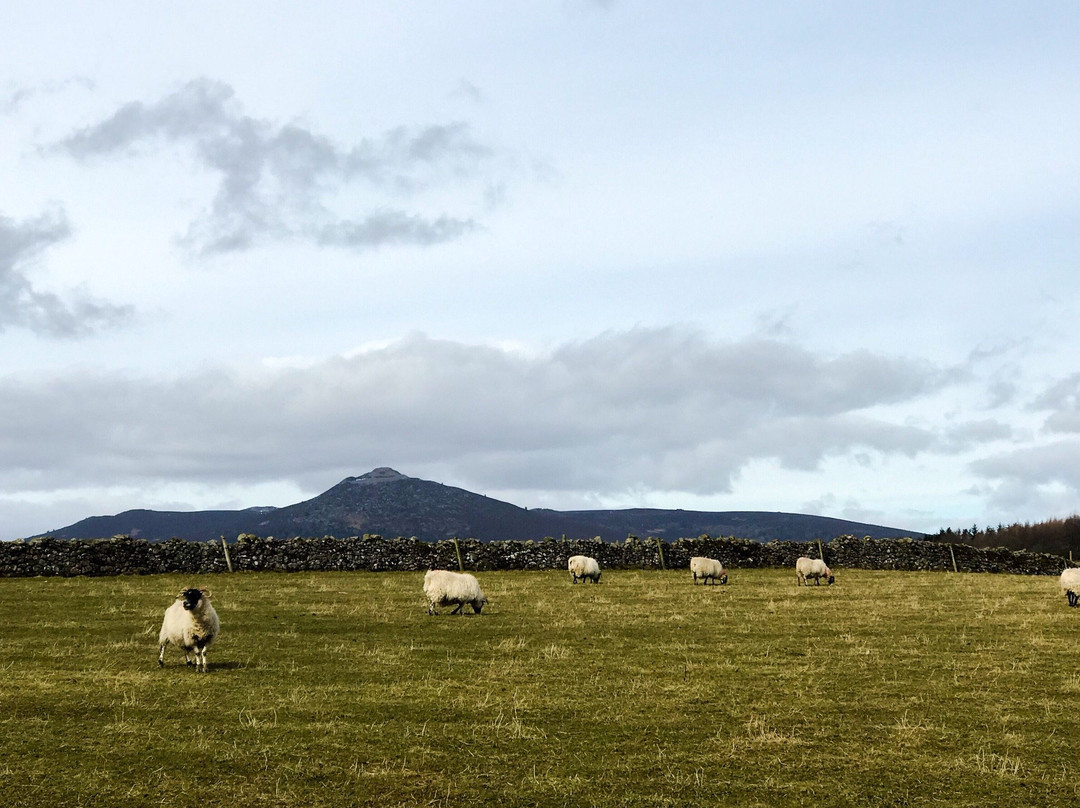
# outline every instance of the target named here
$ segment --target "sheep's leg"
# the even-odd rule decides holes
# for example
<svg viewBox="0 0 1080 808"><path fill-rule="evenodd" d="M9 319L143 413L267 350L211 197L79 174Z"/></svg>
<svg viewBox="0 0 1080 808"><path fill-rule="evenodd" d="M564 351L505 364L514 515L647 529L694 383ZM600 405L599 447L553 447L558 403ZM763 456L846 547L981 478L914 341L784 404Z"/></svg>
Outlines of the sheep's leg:
<svg viewBox="0 0 1080 808"><path fill-rule="evenodd" d="M191 666L198 663L192 661L191 654L193 649L190 647L184 647L186 665Z"/></svg>
<svg viewBox="0 0 1080 808"><path fill-rule="evenodd" d="M206 672L206 667L205 646L196 645L195 650L195 667L197 672L199 671Z"/></svg>
<svg viewBox="0 0 1080 808"><path fill-rule="evenodd" d="M434 602L429 602L428 611L428 615L437 615L437 613Z"/></svg>
<svg viewBox="0 0 1080 808"><path fill-rule="evenodd" d="M164 667L164 654L167 643L161 643L159 652L158 663L159 667Z"/></svg>
<svg viewBox="0 0 1080 808"><path fill-rule="evenodd" d="M459 603L455 609L450 613L453 614L457 614L461 612L464 605L463 603Z"/></svg>

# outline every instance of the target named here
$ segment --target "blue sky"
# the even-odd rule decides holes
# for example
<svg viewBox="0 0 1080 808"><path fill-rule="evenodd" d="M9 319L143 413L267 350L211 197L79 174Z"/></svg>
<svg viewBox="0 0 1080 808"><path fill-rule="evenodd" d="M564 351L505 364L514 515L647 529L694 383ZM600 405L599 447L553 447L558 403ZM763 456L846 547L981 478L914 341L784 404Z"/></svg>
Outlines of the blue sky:
<svg viewBox="0 0 1080 808"><path fill-rule="evenodd" d="M670 7L635 2L467 3L189 3L182 7L104 1L91 7L15 1L0 10L0 333L0 538L11 539L127 508L188 509L290 504L379 465L535 507L670 507L819 513L921 530L1044 519L1080 511L1080 362L1076 359L1080 252L1080 10L1073 3L685 3Z"/></svg>

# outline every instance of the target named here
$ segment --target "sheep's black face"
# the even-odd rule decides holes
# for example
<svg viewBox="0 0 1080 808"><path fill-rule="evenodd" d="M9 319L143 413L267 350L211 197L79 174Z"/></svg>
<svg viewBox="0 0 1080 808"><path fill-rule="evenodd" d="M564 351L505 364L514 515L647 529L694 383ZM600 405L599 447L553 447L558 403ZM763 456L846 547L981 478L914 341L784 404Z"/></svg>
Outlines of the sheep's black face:
<svg viewBox="0 0 1080 808"><path fill-rule="evenodd" d="M833 585L835 582L835 576L831 575L829 575L827 581L829 585Z"/></svg>
<svg viewBox="0 0 1080 808"><path fill-rule="evenodd" d="M725 585L728 581L728 575L725 573L721 575L720 580L721 585Z"/></svg>
<svg viewBox="0 0 1080 808"><path fill-rule="evenodd" d="M181 593L184 610L192 610L197 606L202 596L202 592L198 589L190 588Z"/></svg>
<svg viewBox="0 0 1080 808"><path fill-rule="evenodd" d="M1074 608L1080 605L1080 594L1077 593L1069 589L1066 594L1069 606Z"/></svg>

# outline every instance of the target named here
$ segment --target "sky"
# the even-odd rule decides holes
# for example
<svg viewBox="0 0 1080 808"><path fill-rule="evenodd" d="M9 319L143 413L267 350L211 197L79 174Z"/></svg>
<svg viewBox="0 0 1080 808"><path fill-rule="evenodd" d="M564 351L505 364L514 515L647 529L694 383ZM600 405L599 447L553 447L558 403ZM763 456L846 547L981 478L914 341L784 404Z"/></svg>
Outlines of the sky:
<svg viewBox="0 0 1080 808"><path fill-rule="evenodd" d="M1080 510L1080 8L1075 2L631 2L388 2L68 3L10 0L0 10L0 540L18 538L128 509L186 510L291 505L379 465L531 507L799 511L922 531L1063 518Z"/></svg>

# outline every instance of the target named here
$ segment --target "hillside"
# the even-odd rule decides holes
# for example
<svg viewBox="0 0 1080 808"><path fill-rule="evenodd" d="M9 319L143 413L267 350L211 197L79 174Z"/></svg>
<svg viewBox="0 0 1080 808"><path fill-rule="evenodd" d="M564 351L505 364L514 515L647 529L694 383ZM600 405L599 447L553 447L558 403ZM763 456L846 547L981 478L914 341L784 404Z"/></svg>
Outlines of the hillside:
<svg viewBox="0 0 1080 808"><path fill-rule="evenodd" d="M192 540L205 540L242 533L279 537L328 535L343 537L368 533L392 536L413 536L430 541L454 537L470 537L485 541L501 539L538 540L547 537L625 539L628 534L672 539L706 534L764 540L795 540L828 539L844 534L880 538L922 535L895 528L810 515L764 512L711 512L653 509L561 511L525 508L466 490L407 476L388 468L378 468L361 476L347 478L311 500L280 508L259 507L233 511L164 512L148 510L129 510L114 516L94 516L46 534L58 538L99 538L122 534L157 541L176 537Z"/></svg>

